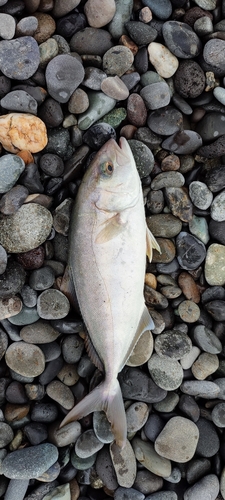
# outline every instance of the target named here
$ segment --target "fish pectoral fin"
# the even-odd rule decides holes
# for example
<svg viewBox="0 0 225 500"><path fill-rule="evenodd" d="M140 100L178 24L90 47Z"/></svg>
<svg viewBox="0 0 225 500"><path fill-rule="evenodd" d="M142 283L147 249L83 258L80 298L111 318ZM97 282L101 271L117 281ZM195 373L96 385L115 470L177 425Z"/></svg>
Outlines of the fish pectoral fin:
<svg viewBox="0 0 225 500"><path fill-rule="evenodd" d="M149 229L147 225L146 226L146 240L147 248L146 253L150 262L151 262L152 259L153 249L156 249L160 254L161 252L161 250L159 245L155 238Z"/></svg>
<svg viewBox="0 0 225 500"><path fill-rule="evenodd" d="M147 330L153 330L155 327L154 323L152 319L146 306L145 304L144 307L138 326L136 333L132 342L129 348L129 350L122 362L120 369L121 370L128 360L132 353L142 334Z"/></svg>
<svg viewBox="0 0 225 500"><path fill-rule="evenodd" d="M80 314L80 311L77 299L74 285L72 277L72 273L69 265L67 265L64 273L60 287L60 290L68 299L73 308Z"/></svg>
<svg viewBox="0 0 225 500"><path fill-rule="evenodd" d="M94 364L100 371L104 371L104 367L102 362L99 357L95 348L88 334L88 332L85 336L85 341L84 339L85 347L86 349L89 357Z"/></svg>
<svg viewBox="0 0 225 500"><path fill-rule="evenodd" d="M60 424L60 428L69 423L80 419L94 411L100 411L104 410L111 425L116 440L116 444L122 448L126 445L127 427L126 417L122 395L118 380L116 378L115 384L111 388L106 380L94 389L69 412Z"/></svg>
<svg viewBox="0 0 225 500"><path fill-rule="evenodd" d="M126 226L126 219L123 218L120 213L118 213L107 221L108 222L104 223L105 227L99 232L95 240L95 243L100 244L105 243L113 239L123 232Z"/></svg>

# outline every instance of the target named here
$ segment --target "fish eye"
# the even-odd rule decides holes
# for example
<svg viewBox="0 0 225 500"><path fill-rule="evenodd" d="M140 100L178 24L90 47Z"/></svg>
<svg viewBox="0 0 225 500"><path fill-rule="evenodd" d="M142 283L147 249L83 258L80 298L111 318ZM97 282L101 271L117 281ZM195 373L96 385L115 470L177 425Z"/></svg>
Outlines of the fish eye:
<svg viewBox="0 0 225 500"><path fill-rule="evenodd" d="M112 162L108 161L107 161L102 164L101 163L100 170L102 175L103 173L103 177L104 176L110 177L113 173L114 169Z"/></svg>

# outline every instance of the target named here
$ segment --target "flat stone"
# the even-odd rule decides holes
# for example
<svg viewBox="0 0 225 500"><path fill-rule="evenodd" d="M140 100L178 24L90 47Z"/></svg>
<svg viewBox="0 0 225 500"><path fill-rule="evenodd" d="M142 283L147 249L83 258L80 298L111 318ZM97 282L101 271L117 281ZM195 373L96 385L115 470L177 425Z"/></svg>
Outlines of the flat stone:
<svg viewBox="0 0 225 500"><path fill-rule="evenodd" d="M22 307L22 302L18 296L17 296L6 299L0 299L0 319L3 320L11 317L18 314L21 311Z"/></svg>
<svg viewBox="0 0 225 500"><path fill-rule="evenodd" d="M61 103L64 103L68 101L73 92L80 84L83 80L84 76L84 69L82 64L78 59L67 54L60 54L53 58L48 64L46 70L46 79L48 91L51 96L57 101Z"/></svg>
<svg viewBox="0 0 225 500"><path fill-rule="evenodd" d="M206 280L211 286L215 285L222 286L225 284L225 275L223 271L224 269L225 250L225 246L217 243L212 243L209 247L207 251L205 265L205 274Z"/></svg>
<svg viewBox="0 0 225 500"><path fill-rule="evenodd" d="M155 110L166 106L170 103L170 95L169 88L166 82L164 81L158 81L160 82L150 84L145 86L140 92L140 94L144 101L146 105L147 109Z"/></svg>
<svg viewBox="0 0 225 500"><path fill-rule="evenodd" d="M184 463L188 461L193 457L196 450L197 445L199 437L199 432L197 426L192 422L190 420L183 417L172 417L166 424L161 432L156 439L155 444L155 448L156 452L167 459L175 461L179 463Z"/></svg>
<svg viewBox="0 0 225 500"><path fill-rule="evenodd" d="M0 216L0 241L4 248L9 252L15 253L20 252L26 252L37 247L46 240L51 230L52 224L52 216L49 210L38 204L32 203L30 204L22 205L20 209L14 214L10 216Z"/></svg>
<svg viewBox="0 0 225 500"><path fill-rule="evenodd" d="M130 123L135 126L137 127L141 127L145 125L147 118L147 110L144 102L141 96L134 92L129 96L127 104L127 115Z"/></svg>
<svg viewBox="0 0 225 500"><path fill-rule="evenodd" d="M219 439L215 425L212 422L200 417L200 419L196 423L197 428L198 426L199 432L199 440L197 446L196 452L198 456L209 458L207 457L212 457L218 452L220 445Z"/></svg>
<svg viewBox="0 0 225 500"><path fill-rule="evenodd" d="M165 398L166 394L166 391L155 384L151 378L137 368L125 367L119 376L119 379L123 396L125 399L129 399L149 403L158 402Z"/></svg>
<svg viewBox="0 0 225 500"><path fill-rule="evenodd" d="M139 141L132 139L128 141L129 144L134 157L137 168L138 171L141 178L147 176L152 171L154 164L154 158L153 154L149 148L144 144Z"/></svg>
<svg viewBox="0 0 225 500"><path fill-rule="evenodd" d="M9 453L3 461L2 466L2 473L7 477L15 479L27 479L39 477L42 474L57 461L58 457L58 452L57 448L53 445L48 443L44 443L39 445L26 448Z"/></svg>
<svg viewBox="0 0 225 500"><path fill-rule="evenodd" d="M170 391L178 388L182 382L183 376L183 370L181 366L177 360L166 357L159 356L158 354L153 354L151 358L149 359L148 364L148 369L155 383L161 388L165 390L169 390Z"/></svg>
<svg viewBox="0 0 225 500"><path fill-rule="evenodd" d="M191 339L189 338L187 334L174 330L167 330L167 331L157 336L155 340L155 352L161 356L166 356L178 360L190 352L192 345Z"/></svg>
<svg viewBox="0 0 225 500"><path fill-rule="evenodd" d="M108 0L102 4L101 0L88 0L85 5L84 11L87 17L88 23L91 27L100 28L104 26L110 22L114 16L116 8L115 0Z"/></svg>
<svg viewBox="0 0 225 500"><path fill-rule="evenodd" d="M201 47L201 42L199 38L189 25L185 23L178 21L166 21L163 26L163 37L166 45L169 50L177 57L183 59L189 59L195 57L200 53Z"/></svg>
<svg viewBox="0 0 225 500"><path fill-rule="evenodd" d="M206 245L209 241L210 238L209 233L207 221L204 217L198 217L194 214L192 219L189 223L189 229L191 233L191 234L201 241Z"/></svg>
<svg viewBox="0 0 225 500"><path fill-rule="evenodd" d="M184 177L180 172L172 171L168 171L160 173L152 180L151 186L151 189L156 190L164 188L172 187L173 188L179 188L183 186L185 182L185 178Z"/></svg>
<svg viewBox="0 0 225 500"><path fill-rule="evenodd" d="M200 120L196 127L196 131L201 135L202 139L206 142L213 141L214 139L219 137L225 134L225 122L221 113L214 111L215 112L211 111L213 112L206 113L203 118L204 119ZM206 175L210 175L211 171L210 171Z"/></svg>
<svg viewBox="0 0 225 500"><path fill-rule="evenodd" d="M68 299L63 293L58 290L54 289L49 289L44 291L39 295L37 303L37 310L40 317L44 319L49 319L51 320L63 318L68 314L70 308L70 304Z"/></svg>
<svg viewBox="0 0 225 500"><path fill-rule="evenodd" d="M20 264L9 259L9 261L5 272L1 275L0 286L0 298L9 298L14 295L20 292L25 282L26 274L24 270Z"/></svg>
<svg viewBox="0 0 225 500"><path fill-rule="evenodd" d="M200 135L196 132L192 130L184 130L175 133L171 136L163 141L162 147L168 150L177 154L182 154L182 155L194 153L202 144L202 139Z"/></svg>
<svg viewBox="0 0 225 500"><path fill-rule="evenodd" d="M5 359L8 366L21 375L28 377L33 377L40 375L44 371L45 365L45 359L43 354L41 350L38 346L21 341L12 343L8 348L6 352Z"/></svg>
<svg viewBox="0 0 225 500"><path fill-rule="evenodd" d="M4 75L10 78L18 80L25 80L31 77L36 71L39 65L40 59L39 47L36 41L33 37L27 36L22 37L11 40L0 40L0 68Z"/></svg>
<svg viewBox="0 0 225 500"><path fill-rule="evenodd" d="M185 381L182 383L180 388L183 393L193 396L197 396L206 399L214 399L219 396L218 395L220 390L216 383L208 381L202 381L193 380L189 381Z"/></svg>
<svg viewBox="0 0 225 500"><path fill-rule="evenodd" d="M110 454L109 448L105 446L98 452L95 467L96 467L96 471L100 479L102 480L105 487L111 490L116 490L118 487L118 483L115 471Z"/></svg>
<svg viewBox="0 0 225 500"><path fill-rule="evenodd" d="M112 76L116 75L120 77L129 70L132 65L134 58L133 54L130 49L124 46L116 45L110 49L106 52L103 57L103 69L108 75Z"/></svg>
<svg viewBox="0 0 225 500"><path fill-rule="evenodd" d="M137 468L136 461L133 449L129 441L126 439L126 443L123 449L114 443L110 443L110 453L111 457L115 470L118 483L120 486L128 488L132 487L135 480Z"/></svg>
<svg viewBox="0 0 225 500"><path fill-rule="evenodd" d="M61 406L67 410L71 410L73 408L74 404L75 403L73 394L70 388L60 381L56 380L54 380L48 384L46 388L46 392L49 397L61 405Z"/></svg>
<svg viewBox="0 0 225 500"><path fill-rule="evenodd" d="M177 251L177 258L180 265L183 269L190 270L198 268L200 264L205 260L206 252L205 245L199 240L183 230L177 237L176 243Z"/></svg>
<svg viewBox="0 0 225 500"><path fill-rule="evenodd" d="M105 95L103 92L89 91L88 94L89 102L90 104L88 110L83 113L79 116L78 125L81 130L86 130L94 124L98 120L99 120L115 107L116 102L115 99Z"/></svg>
<svg viewBox="0 0 225 500"><path fill-rule="evenodd" d="M194 323L199 320L200 314L200 309L198 305L194 302L191 300L184 300L179 304L178 308L178 312L182 320L188 323Z"/></svg>
<svg viewBox="0 0 225 500"><path fill-rule="evenodd" d="M172 10L172 6L170 1L168 0L159 0L159 2L157 4L153 1L155 0L143 0L143 2L142 3L150 8L151 10L155 15L157 17L161 20L164 20L169 18L171 14Z"/></svg>
<svg viewBox="0 0 225 500"><path fill-rule="evenodd" d="M203 325L198 325L194 327L193 333L193 337L194 341L197 345L199 347L204 351L213 354L218 354L222 351L222 346L221 342L214 332L208 328Z"/></svg>
<svg viewBox="0 0 225 500"><path fill-rule="evenodd" d="M191 369L194 376L197 380L204 380L217 370L219 367L219 360L217 355L215 354L205 353L201 353L199 357L193 364Z"/></svg>
<svg viewBox="0 0 225 500"><path fill-rule="evenodd" d="M138 402L139 403L134 403L130 405L126 412L127 426L127 432L132 434L135 433L143 427L147 420L148 419L149 411L148 405L146 403Z"/></svg>
<svg viewBox="0 0 225 500"><path fill-rule="evenodd" d="M157 36L157 32L155 28L150 25L144 23L139 21L129 21L125 23L125 26L131 39L139 46L144 45L146 45L155 40Z"/></svg>
<svg viewBox="0 0 225 500"><path fill-rule="evenodd" d="M17 156L12 154L7 154L0 158L0 193L5 193L9 191L14 185L24 170L25 164L23 160Z"/></svg>
<svg viewBox="0 0 225 500"><path fill-rule="evenodd" d="M110 443L114 440L114 436L111 429L111 425L108 420L104 411L95 411L93 414L93 427L95 434L100 441L105 444L106 443Z"/></svg>
<svg viewBox="0 0 225 500"><path fill-rule="evenodd" d="M157 43L153 41L148 46L148 51L150 63L154 66L158 74L164 78L170 78L177 70L179 64L178 60L163 44Z"/></svg>
<svg viewBox="0 0 225 500"><path fill-rule="evenodd" d="M51 429L50 434L51 432L51 439L53 443L54 444L58 447L62 447L70 445L70 444L75 442L80 435L81 433L81 427L80 422L76 421L68 424L59 429L58 428L58 424L56 428Z"/></svg>
<svg viewBox="0 0 225 500"><path fill-rule="evenodd" d="M151 112L148 118L148 126L154 133L169 136L179 131L183 126L183 117L181 113L175 108L171 106L166 106L168 107Z"/></svg>
<svg viewBox="0 0 225 500"><path fill-rule="evenodd" d="M203 57L206 63L213 66L213 67L222 71L223 73L225 70L224 56L225 50L225 41L220 39L215 38L217 39L212 39L206 42L206 43L203 50Z"/></svg>
<svg viewBox="0 0 225 500"><path fill-rule="evenodd" d="M17 112L31 113L35 115L37 114L37 101L29 94L26 91L22 90L16 90L11 92L10 92L5 96L1 99L1 106L6 109L9 110Z"/></svg>
<svg viewBox="0 0 225 500"><path fill-rule="evenodd" d="M153 444L149 442L143 442L140 438L136 437L132 440L132 445L134 449L134 452L137 460L147 469L158 476L167 478L171 473L171 462L166 458L161 456L154 448Z"/></svg>
<svg viewBox="0 0 225 500"><path fill-rule="evenodd" d="M111 34L107 31L100 28L86 27L84 29L80 30L71 37L70 44L71 51L77 52L79 54L102 56L113 46ZM90 46L90 40L92 40L92 44Z"/></svg>
<svg viewBox="0 0 225 500"><path fill-rule="evenodd" d="M168 238L172 238L180 233L182 227L182 223L180 219L171 214L165 214L159 213L161 214L150 215L152 216L147 216L146 221L147 221L147 225L150 230L154 235L156 237Z"/></svg>
<svg viewBox="0 0 225 500"><path fill-rule="evenodd" d="M220 222L225 220L225 190L223 190L215 197L211 205L211 216L213 220Z"/></svg>
<svg viewBox="0 0 225 500"><path fill-rule="evenodd" d="M206 496L205 498L206 493L213 499L219 498L218 496L220 487L218 477L214 474L209 474L204 477L198 481L192 486L185 491L184 496L184 500L194 500L198 497L198 500L205 500Z"/></svg>
<svg viewBox="0 0 225 500"><path fill-rule="evenodd" d="M150 330L146 330L141 336L134 348L127 361L126 360L126 365L131 366L140 366L147 362L149 358L150 358L153 351L153 345L154 343L152 334Z"/></svg>
<svg viewBox="0 0 225 500"><path fill-rule="evenodd" d="M189 189L189 195L194 205L202 210L206 210L211 204L213 199L213 195L211 191L208 188L205 183L198 181L194 181L190 184Z"/></svg>
<svg viewBox="0 0 225 500"><path fill-rule="evenodd" d="M91 456L96 453L103 448L103 444L96 436L93 430L89 429L81 434L76 441L75 446L75 451L77 455L81 458L87 458Z"/></svg>
<svg viewBox="0 0 225 500"><path fill-rule="evenodd" d="M21 150L27 150L33 153L41 151L47 145L47 133L45 124L41 119L31 114L25 113L8 113L10 114L0 116L0 140L5 150L15 154Z"/></svg>

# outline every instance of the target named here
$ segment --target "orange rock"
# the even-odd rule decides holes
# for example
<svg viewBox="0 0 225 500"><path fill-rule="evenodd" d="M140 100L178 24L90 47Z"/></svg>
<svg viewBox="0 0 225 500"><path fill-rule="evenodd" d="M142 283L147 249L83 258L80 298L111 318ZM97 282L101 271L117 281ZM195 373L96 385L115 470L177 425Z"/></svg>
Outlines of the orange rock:
<svg viewBox="0 0 225 500"><path fill-rule="evenodd" d="M146 273L145 276L145 283L152 288L156 290L157 286L157 280L154 274L150 273Z"/></svg>
<svg viewBox="0 0 225 500"><path fill-rule="evenodd" d="M137 127L135 126L130 124L126 124L128 125L123 126L120 131L120 135L124 137L128 140L133 138L135 131L136 133Z"/></svg>
<svg viewBox="0 0 225 500"><path fill-rule="evenodd" d="M135 55L136 55L138 51L138 47L134 42L134 41L130 39L130 37L126 35L122 35L119 40L119 44L125 46L130 49L134 56Z"/></svg>
<svg viewBox="0 0 225 500"><path fill-rule="evenodd" d="M46 127L43 121L39 118L31 114L25 113L9 113L9 114L0 116L0 141L5 150L14 153L24 150L34 153L41 151L46 145L48 140Z"/></svg>
<svg viewBox="0 0 225 500"><path fill-rule="evenodd" d="M200 302L200 293L197 285L193 278L188 272L184 271L182 272L181 272L178 278L178 284L186 298L196 303L196 304Z"/></svg>
<svg viewBox="0 0 225 500"><path fill-rule="evenodd" d="M31 155L30 151L24 150L17 152L17 156L18 156L23 159L26 165L34 162L34 158L32 154Z"/></svg>

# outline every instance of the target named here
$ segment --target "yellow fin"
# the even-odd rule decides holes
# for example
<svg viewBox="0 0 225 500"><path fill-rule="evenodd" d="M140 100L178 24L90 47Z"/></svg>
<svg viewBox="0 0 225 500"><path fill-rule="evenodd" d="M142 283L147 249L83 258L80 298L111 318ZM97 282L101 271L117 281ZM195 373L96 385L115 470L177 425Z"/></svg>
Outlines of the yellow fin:
<svg viewBox="0 0 225 500"><path fill-rule="evenodd" d="M146 238L147 248L146 253L150 262L151 262L152 259L153 249L156 249L160 254L161 252L161 250L159 245L155 238L149 229L147 225L146 226Z"/></svg>
<svg viewBox="0 0 225 500"><path fill-rule="evenodd" d="M120 366L120 371L126 363L126 362L129 358L141 335L147 330L153 330L155 327L154 323L152 319L146 306L145 304L144 307L138 326L136 333L130 346L128 351L125 356Z"/></svg>
<svg viewBox="0 0 225 500"><path fill-rule="evenodd" d="M124 229L127 223L123 221L120 215L121 214L117 214L114 216L105 223L105 227L99 232L95 240L95 243L100 244L105 243L113 239L121 233Z"/></svg>

